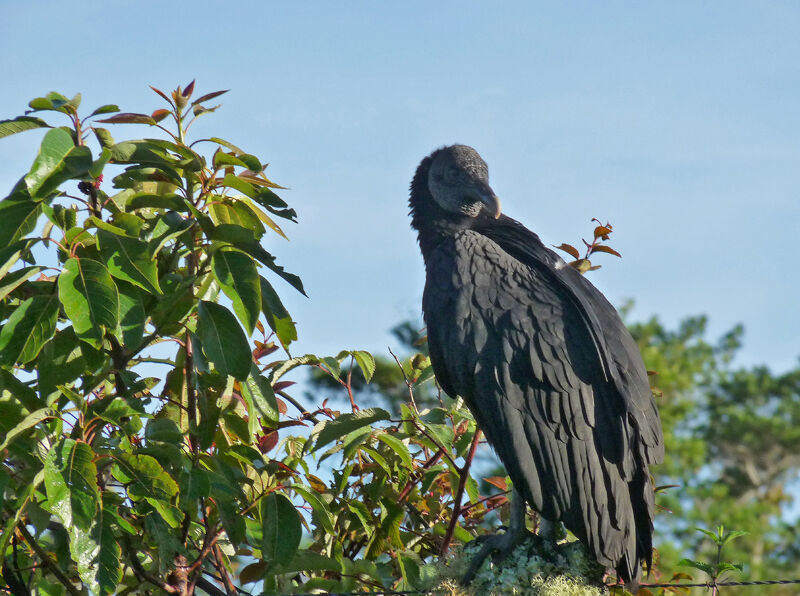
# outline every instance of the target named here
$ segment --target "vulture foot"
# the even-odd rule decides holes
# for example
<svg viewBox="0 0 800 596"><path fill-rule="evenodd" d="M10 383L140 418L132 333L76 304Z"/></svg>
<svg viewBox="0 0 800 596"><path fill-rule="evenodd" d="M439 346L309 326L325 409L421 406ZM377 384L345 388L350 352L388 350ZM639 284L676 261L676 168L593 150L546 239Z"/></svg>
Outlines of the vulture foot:
<svg viewBox="0 0 800 596"><path fill-rule="evenodd" d="M481 548L473 558L467 571L461 580L462 585L469 585L488 556L492 554L493 562L498 563L505 559L528 534L525 525L525 517L526 507L525 502L521 495L514 489L511 499L511 508L509 526L503 534L493 534L479 537L474 541L482 544Z"/></svg>

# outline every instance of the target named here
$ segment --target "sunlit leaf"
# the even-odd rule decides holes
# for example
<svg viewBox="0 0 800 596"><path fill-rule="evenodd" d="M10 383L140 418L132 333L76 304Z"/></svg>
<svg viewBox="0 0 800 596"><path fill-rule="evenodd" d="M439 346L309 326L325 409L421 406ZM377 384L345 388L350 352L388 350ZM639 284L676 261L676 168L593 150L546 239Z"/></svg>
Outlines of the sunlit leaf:
<svg viewBox="0 0 800 596"><path fill-rule="evenodd" d="M369 352L362 350L356 350L351 352L355 360L362 372L366 381L369 382L374 374L376 369L376 364L375 359Z"/></svg>
<svg viewBox="0 0 800 596"><path fill-rule="evenodd" d="M54 294L47 295L36 295L26 300L14 309L11 315L0 331L0 362L10 365L16 363L25 364L36 358L43 346L55 333L59 305L58 296Z"/></svg>
<svg viewBox="0 0 800 596"><path fill-rule="evenodd" d="M103 114L110 113L118 112L120 108L116 105L112 104L107 104L102 106L101 106L94 110L89 116L90 117Z"/></svg>
<svg viewBox="0 0 800 596"><path fill-rule="evenodd" d="M112 527L112 522L115 518L113 512L102 506L90 529L86 530L76 527L69 527L70 539L70 549L72 557L76 562L81 580L87 584L93 592L102 596L115 593L122 578L122 570L120 562L121 554L121 549Z"/></svg>
<svg viewBox="0 0 800 596"><path fill-rule="evenodd" d="M288 349L289 344L298 338L296 327L289 314L286 310L279 297L272 286L266 279L260 276L260 281L262 305L262 310L269 326L276 334L284 349Z"/></svg>
<svg viewBox="0 0 800 596"><path fill-rule="evenodd" d="M257 266L251 256L237 250L219 249L214 254L212 258L212 271L224 293L230 298L233 304L234 311L242 322L248 334L252 334L261 311L261 288Z"/></svg>
<svg viewBox="0 0 800 596"><path fill-rule="evenodd" d="M219 373L225 375L232 375L241 381L245 380L250 372L252 360L251 352L245 335L235 316L223 306L212 302L200 301L198 308L198 318L197 333L201 340L203 351L208 360L213 363Z"/></svg>
<svg viewBox="0 0 800 596"><path fill-rule="evenodd" d="M15 438L24 434L31 429L35 427L42 421L53 417L56 413L51 408L42 408L30 413L21 421L12 428L6 435L0 444L0 454L12 443Z"/></svg>
<svg viewBox="0 0 800 596"><path fill-rule="evenodd" d="M35 199L46 197L67 180L86 176L92 163L92 155L90 149L84 146L76 146L70 134L59 128L49 130L44 137L38 154L29 172L25 177L25 183L30 196Z"/></svg>
<svg viewBox="0 0 800 596"><path fill-rule="evenodd" d="M337 419L323 421L315 425L309 438L310 453L316 451L330 443L358 429L372 425L376 422L389 419L390 415L387 411L380 408L369 408L350 413L342 414Z"/></svg>
<svg viewBox="0 0 800 596"><path fill-rule="evenodd" d="M79 337L97 347L102 344L103 329L116 330L119 318L119 298L117 289L106 267L102 263L86 258L79 259L74 257L67 260L58 279L59 298L68 317L72 320L75 331Z"/></svg>
<svg viewBox="0 0 800 596"><path fill-rule="evenodd" d="M96 481L97 470L93 461L95 453L88 444L71 439L62 439L54 444L48 453L45 463L45 485L50 509L60 518L65 527L69 528L74 525L85 530L89 529L100 507L100 492Z"/></svg>
<svg viewBox="0 0 800 596"><path fill-rule="evenodd" d="M26 199L17 200L9 198L0 202L0 220L2 224L0 228L0 246L5 247L21 239L35 229L36 223L43 210L42 203Z"/></svg>
<svg viewBox="0 0 800 596"><path fill-rule="evenodd" d="M0 120L0 138L33 129L45 127L51 127L46 122L36 117L25 116L21 116L11 120Z"/></svg>
<svg viewBox="0 0 800 596"><path fill-rule="evenodd" d="M134 501L144 500L154 507L169 524L174 527L179 523L181 519L176 518L170 501L178 491L178 485L164 470L155 458L147 455L135 455L123 453L116 453L112 470L114 478L126 485L128 496Z"/></svg>
<svg viewBox="0 0 800 596"><path fill-rule="evenodd" d="M156 262L149 251L147 243L131 237L110 232L100 229L97 235L100 252L106 261L108 270L112 276L131 283L151 293L161 293Z"/></svg>

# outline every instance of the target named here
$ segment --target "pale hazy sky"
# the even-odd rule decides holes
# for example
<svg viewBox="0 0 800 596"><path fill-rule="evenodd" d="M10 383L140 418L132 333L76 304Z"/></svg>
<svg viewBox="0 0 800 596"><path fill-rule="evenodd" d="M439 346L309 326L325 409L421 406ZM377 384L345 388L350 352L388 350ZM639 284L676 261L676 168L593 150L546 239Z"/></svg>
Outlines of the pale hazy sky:
<svg viewBox="0 0 800 596"><path fill-rule="evenodd" d="M299 325L301 340L295 351L335 352L350 347L386 352L389 328L405 317L419 315L424 270L407 218L407 186L420 159L438 146L459 142L475 146L489 164L491 181L507 213L531 227L548 244L575 243L591 232L590 217L611 221L616 226L612 244L625 258L605 258L592 279L615 303L635 299L634 319L657 314L671 325L689 314L708 313L713 336L742 321L747 329L741 363L768 363L780 371L795 365L800 354L800 285L797 274L800 227L800 4L793 2L294 2L57 2L4 0L0 6L0 119L21 115L29 99L54 89L69 96L82 91L86 108L116 102L126 111L150 111L162 106L147 84L167 89L197 78L198 94L229 87L222 110L198 123L196 133L222 136L271 163L268 174L291 190L281 194L299 213L300 225L286 227L292 242L270 237L267 248L305 281L310 300L275 282ZM0 195L5 194L32 163L42 133L35 131L0 140Z"/></svg>

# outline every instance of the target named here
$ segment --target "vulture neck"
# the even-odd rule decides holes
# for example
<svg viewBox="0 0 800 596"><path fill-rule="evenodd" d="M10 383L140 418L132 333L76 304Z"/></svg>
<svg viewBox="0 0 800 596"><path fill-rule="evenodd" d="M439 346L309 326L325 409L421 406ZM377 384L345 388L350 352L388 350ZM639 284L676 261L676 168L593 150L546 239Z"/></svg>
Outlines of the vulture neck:
<svg viewBox="0 0 800 596"><path fill-rule="evenodd" d="M476 224L476 218L472 218L465 215L448 212L441 208L432 197L428 185L428 175L431 163L438 152L437 150L421 162L412 181L409 203L412 228L418 231L418 241L424 258L443 240L454 235L458 231L471 228Z"/></svg>

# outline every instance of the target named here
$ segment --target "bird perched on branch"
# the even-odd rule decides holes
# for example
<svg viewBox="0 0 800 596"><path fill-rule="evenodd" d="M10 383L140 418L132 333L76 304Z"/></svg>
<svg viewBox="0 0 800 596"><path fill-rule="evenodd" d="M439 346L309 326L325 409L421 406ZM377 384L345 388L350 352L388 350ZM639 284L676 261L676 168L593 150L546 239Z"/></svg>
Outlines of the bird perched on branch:
<svg viewBox="0 0 800 596"><path fill-rule="evenodd" d="M512 478L515 493L550 523L561 522L595 554L598 563L614 569L627 585L637 585L643 563L651 564L654 498L648 466L662 461L664 452L661 425L639 349L614 308L588 280L542 244L538 236L501 212L500 202L488 182L488 166L473 148L455 144L435 151L421 162L411 183L410 210L427 271L423 305L432 365L439 384L448 395L462 397ZM487 544L491 550L510 551L524 530L524 506L517 505L510 530Z"/></svg>

